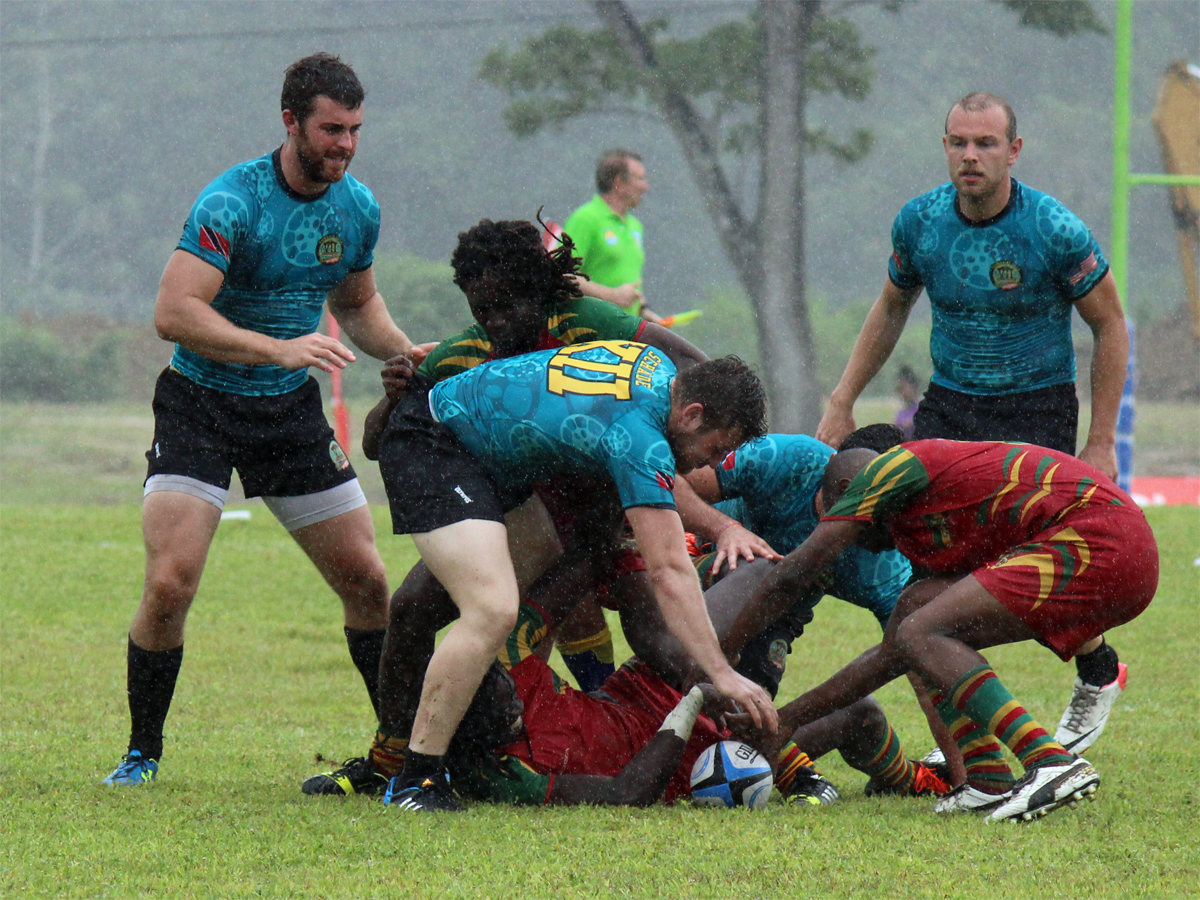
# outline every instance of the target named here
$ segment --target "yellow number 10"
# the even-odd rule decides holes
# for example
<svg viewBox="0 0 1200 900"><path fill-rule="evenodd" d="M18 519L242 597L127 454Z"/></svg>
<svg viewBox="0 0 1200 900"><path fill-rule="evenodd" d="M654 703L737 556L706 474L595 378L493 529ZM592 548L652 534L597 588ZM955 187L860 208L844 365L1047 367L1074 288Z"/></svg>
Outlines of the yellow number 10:
<svg viewBox="0 0 1200 900"><path fill-rule="evenodd" d="M551 358L548 365L548 390L557 395L569 394L586 395L610 395L619 400L630 400L630 388L634 363L645 348L642 344L612 341L597 341L564 347ZM619 361L613 362L577 358L582 354L600 347L616 356ZM611 375L611 380L592 380L580 378L566 372L568 366L574 369Z"/></svg>

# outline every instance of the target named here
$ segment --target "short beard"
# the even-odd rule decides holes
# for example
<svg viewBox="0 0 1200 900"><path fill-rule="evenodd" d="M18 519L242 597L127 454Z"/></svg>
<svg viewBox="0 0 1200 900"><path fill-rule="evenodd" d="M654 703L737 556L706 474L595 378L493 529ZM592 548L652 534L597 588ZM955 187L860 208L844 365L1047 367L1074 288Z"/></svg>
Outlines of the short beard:
<svg viewBox="0 0 1200 900"><path fill-rule="evenodd" d="M313 157L307 154L299 142L295 143L295 148L297 160L305 177L312 183L323 184L330 184L334 181L326 176L323 171L324 157ZM349 160L342 169L344 175L348 168Z"/></svg>

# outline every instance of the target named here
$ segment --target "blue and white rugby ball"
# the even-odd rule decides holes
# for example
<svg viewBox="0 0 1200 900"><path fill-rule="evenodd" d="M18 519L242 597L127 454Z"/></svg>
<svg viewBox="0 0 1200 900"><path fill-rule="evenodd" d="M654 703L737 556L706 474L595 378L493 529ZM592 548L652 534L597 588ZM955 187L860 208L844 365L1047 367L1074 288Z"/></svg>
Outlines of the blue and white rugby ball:
<svg viewBox="0 0 1200 900"><path fill-rule="evenodd" d="M769 801L773 787L773 769L766 759L751 746L737 741L723 741L709 747L700 754L693 766L691 774L692 801L697 805L733 808L743 806L753 810L762 809Z"/></svg>

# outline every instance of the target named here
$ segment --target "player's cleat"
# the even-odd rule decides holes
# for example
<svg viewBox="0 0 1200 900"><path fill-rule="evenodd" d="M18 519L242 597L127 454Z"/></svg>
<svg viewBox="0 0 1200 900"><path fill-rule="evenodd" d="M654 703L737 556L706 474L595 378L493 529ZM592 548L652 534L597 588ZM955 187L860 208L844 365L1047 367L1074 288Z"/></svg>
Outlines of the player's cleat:
<svg viewBox="0 0 1200 900"><path fill-rule="evenodd" d="M886 784L872 777L864 788L864 795L869 796L883 796L892 795L917 797L924 796L942 796L950 792L952 787L938 770L920 761L913 761L914 771L913 781L906 786Z"/></svg>
<svg viewBox="0 0 1200 900"><path fill-rule="evenodd" d="M404 810L436 812L461 812L465 809L454 796L449 784L449 775L444 780L427 778L418 786L402 787L400 776L394 777L389 781L383 797L384 805Z"/></svg>
<svg viewBox="0 0 1200 900"><path fill-rule="evenodd" d="M1079 754L1087 750L1103 732L1115 701L1125 688L1127 681L1127 665L1119 662L1117 679L1101 687L1086 683L1077 677L1075 681L1071 700L1061 719L1054 738L1069 751Z"/></svg>
<svg viewBox="0 0 1200 900"><path fill-rule="evenodd" d="M936 746L919 761L932 768L937 768L946 764L946 758L944 753L941 748Z"/></svg>
<svg viewBox="0 0 1200 900"><path fill-rule="evenodd" d="M782 793L784 803L790 805L830 805L839 799L839 794L835 785L810 767L801 765L797 767L794 775L786 791Z"/></svg>
<svg viewBox="0 0 1200 900"><path fill-rule="evenodd" d="M968 783L964 783L938 799L934 806L934 813L943 814L962 812L972 812L981 813L988 812L998 807L1011 796L1011 792L999 795L985 793L972 787Z"/></svg>
<svg viewBox="0 0 1200 900"><path fill-rule="evenodd" d="M156 760L143 758L141 752L135 749L125 754L120 763L113 772L101 782L110 786L134 786L154 782L159 766Z"/></svg>
<svg viewBox="0 0 1200 900"><path fill-rule="evenodd" d="M1037 767L1026 772L1006 799L986 820L990 823L1009 821L1032 821L1064 806L1076 807L1082 799L1093 799L1100 782L1100 775L1086 760L1077 757L1069 764Z"/></svg>
<svg viewBox="0 0 1200 900"><path fill-rule="evenodd" d="M345 796L353 794L376 795L382 793L388 785L388 779L376 771L370 760L362 757L348 759L337 769L311 776L302 783L301 790L305 795L330 795Z"/></svg>

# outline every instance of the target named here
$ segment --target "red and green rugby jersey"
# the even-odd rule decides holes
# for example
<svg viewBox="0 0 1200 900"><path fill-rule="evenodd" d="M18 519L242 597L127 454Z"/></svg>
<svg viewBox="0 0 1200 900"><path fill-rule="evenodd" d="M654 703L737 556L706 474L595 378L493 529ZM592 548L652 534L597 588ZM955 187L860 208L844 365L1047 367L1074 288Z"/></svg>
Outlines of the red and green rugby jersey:
<svg viewBox="0 0 1200 900"><path fill-rule="evenodd" d="M1030 444L928 440L905 443L875 458L853 479L842 497L822 519L886 523L898 550L915 563L937 572L966 574L992 561L1083 507L1102 504L1134 505L1130 497L1095 469L1069 455Z"/></svg>
<svg viewBox="0 0 1200 900"><path fill-rule="evenodd" d="M610 303L589 297L575 297L568 301L560 312L549 317L533 351L553 349L568 345L598 340L638 341L646 322ZM476 323L440 343L419 367L419 374L439 382L495 358L492 345L483 327Z"/></svg>

